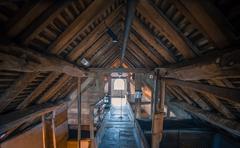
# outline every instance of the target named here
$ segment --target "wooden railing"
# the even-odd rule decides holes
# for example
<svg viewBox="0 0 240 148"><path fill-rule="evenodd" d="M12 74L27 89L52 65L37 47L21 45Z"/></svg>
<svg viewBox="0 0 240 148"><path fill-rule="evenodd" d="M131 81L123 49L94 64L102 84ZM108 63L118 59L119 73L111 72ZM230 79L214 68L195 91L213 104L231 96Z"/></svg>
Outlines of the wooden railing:
<svg viewBox="0 0 240 148"><path fill-rule="evenodd" d="M103 133L102 130L105 127L102 127L105 115L109 111L109 107L108 106L104 100L106 96L105 96L92 105L91 106L91 113L92 111L91 119L92 124L90 126L90 137L92 141L92 144L96 146L100 141L102 136L97 133ZM96 130L96 134L95 135L95 131L94 133L95 129Z"/></svg>

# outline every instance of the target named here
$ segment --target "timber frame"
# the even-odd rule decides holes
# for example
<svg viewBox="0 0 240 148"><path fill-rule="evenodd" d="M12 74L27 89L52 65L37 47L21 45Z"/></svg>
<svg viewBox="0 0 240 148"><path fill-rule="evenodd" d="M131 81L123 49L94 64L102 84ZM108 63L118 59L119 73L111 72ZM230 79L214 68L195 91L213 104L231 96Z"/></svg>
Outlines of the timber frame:
<svg viewBox="0 0 240 148"><path fill-rule="evenodd" d="M240 135L239 125L240 113L240 49L239 42L240 34L238 22L239 16L229 9L229 15L224 12L220 3L206 0L137 0L135 15L128 30L128 35L124 36L124 22L127 18L126 14L126 0L67 0L52 1L40 0L36 1L26 0L20 0L20 3L2 0L0 4L5 10L0 12L0 115L0 134L17 132L20 123L31 121L33 117L40 117L47 112L52 111L58 106L58 101L68 98L72 93L76 93L76 84L75 77L81 79L81 91L85 91L93 82L96 73L108 74L114 72L140 73L144 75L147 83L149 76L159 70L159 76L164 82L164 94L166 88L166 95L170 95L183 102L178 106L208 122L224 129L234 135ZM113 43L111 37L105 32L108 27L117 35L119 42ZM16 119L11 118L17 110L24 115ZM80 62L84 58L90 62L90 67L85 66ZM236 124L236 129L229 128L227 123L232 121ZM122 55L119 47L124 41L126 48ZM219 114L215 119L210 111L217 111ZM30 109L35 107L40 108L39 112ZM219 121L227 121L222 124L216 123ZM3 122L3 118L10 119ZM225 1L226 5L232 5ZM148 84L154 89L152 84ZM128 37L127 41L124 37Z"/></svg>

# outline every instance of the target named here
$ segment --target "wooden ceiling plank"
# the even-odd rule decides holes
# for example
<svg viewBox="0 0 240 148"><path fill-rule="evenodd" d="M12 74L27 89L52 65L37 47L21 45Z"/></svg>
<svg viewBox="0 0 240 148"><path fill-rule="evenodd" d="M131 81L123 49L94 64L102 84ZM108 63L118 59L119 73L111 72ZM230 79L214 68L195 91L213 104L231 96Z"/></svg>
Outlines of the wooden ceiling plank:
<svg viewBox="0 0 240 148"><path fill-rule="evenodd" d="M135 31L141 36L155 49L164 57L164 59L170 63L174 63L175 61L175 60L169 52L170 51L168 51L160 45L157 42L155 38L155 36L153 36L150 32L149 33L146 29L141 23L138 19L134 19L133 24L132 26Z"/></svg>
<svg viewBox="0 0 240 148"><path fill-rule="evenodd" d="M51 88L46 91L43 95L37 102L37 104L40 104L46 102L54 96L59 89L67 83L67 81L68 81L72 78L66 75L63 75Z"/></svg>
<svg viewBox="0 0 240 148"><path fill-rule="evenodd" d="M130 38L132 41L133 42L139 46L139 48L141 48L147 56L149 56L157 65L161 65L163 63L155 56L157 55L154 55L150 50L149 52L149 48L148 50L145 45L132 33L131 35L130 33Z"/></svg>
<svg viewBox="0 0 240 148"><path fill-rule="evenodd" d="M99 49L97 53L90 59L90 63L96 63L94 62L98 61L99 57L106 57L104 55L108 52L106 51L112 50L110 49L115 48L113 44L109 41L105 47Z"/></svg>
<svg viewBox="0 0 240 148"><path fill-rule="evenodd" d="M222 99L229 101L234 102L239 104L240 102L239 98L240 94L240 91L237 89L233 89L224 87L220 87L211 85L194 82L178 80L174 79L166 79L167 85L174 86L185 87L195 91L200 92L211 94Z"/></svg>
<svg viewBox="0 0 240 148"><path fill-rule="evenodd" d="M195 104L194 103L191 98L190 98L183 92L182 91L182 90L176 87L172 87L170 88L169 86L170 90L173 90L171 91L176 93L174 95L178 94L176 95L181 98L187 102L187 103L193 105L191 104Z"/></svg>
<svg viewBox="0 0 240 148"><path fill-rule="evenodd" d="M192 100L195 100L193 101L199 105L197 106L200 106L203 110L210 111L211 109L209 105L201 98L199 96L197 93L189 89L184 88L184 89L181 90L186 93Z"/></svg>
<svg viewBox="0 0 240 148"><path fill-rule="evenodd" d="M188 58L193 58L195 55L192 48L188 45L186 41L180 32L177 31L170 22L167 21L166 16L165 16L160 12L154 6L150 1L146 0L141 0L137 7L137 9L141 14L143 16L153 25L170 41L180 52L185 58L190 59Z"/></svg>
<svg viewBox="0 0 240 148"><path fill-rule="evenodd" d="M17 126L41 116L42 115L50 112L59 108L64 105L64 104L63 100L62 102L58 102L53 104L52 103L37 105L24 109L25 110L16 111L3 115L0 116L0 133L4 133L4 132L14 128Z"/></svg>
<svg viewBox="0 0 240 148"><path fill-rule="evenodd" d="M96 60L94 66L96 63L97 67L101 65L110 58L111 58L112 55L119 52L117 51L116 47L112 46L114 47L110 47L112 48L108 50L109 51L105 53L104 56L101 56L97 59Z"/></svg>
<svg viewBox="0 0 240 148"><path fill-rule="evenodd" d="M86 59L91 59L92 62L92 57L94 57L98 56L103 52L104 52L106 51L101 49L109 48L107 47L112 45L110 44L115 44L117 43L113 43L111 38L110 38L108 34L103 34L103 36L102 36L88 49L87 49L86 53L84 53L83 57L88 58ZM111 29L114 30L115 34L119 34L120 32L120 28L118 27L116 28L114 25L114 28ZM115 27L116 29L116 30L115 32Z"/></svg>
<svg viewBox="0 0 240 148"><path fill-rule="evenodd" d="M160 72L162 72L164 77L173 78L183 80L199 80L206 79L204 80L213 79L234 78L240 76L240 68L238 64L240 53L238 49L234 49L228 49L211 53L211 54L207 55L184 62L179 63L168 66L165 67L167 68L160 68ZM230 61L234 61L232 65L228 64L232 62Z"/></svg>
<svg viewBox="0 0 240 148"><path fill-rule="evenodd" d="M114 61L115 60L116 60L119 55L119 53L115 53L117 54L112 55L110 59L103 63L100 67L110 67L111 65Z"/></svg>
<svg viewBox="0 0 240 148"><path fill-rule="evenodd" d="M24 29L35 19L50 6L53 2L54 1L45 0L42 0L38 1L30 1L29 4L26 5L28 6L24 6L20 11L13 19L10 19L10 23L9 21L7 27L9 27L8 32L6 33L8 37L13 38L11 37L15 37Z"/></svg>
<svg viewBox="0 0 240 148"><path fill-rule="evenodd" d="M99 52L99 50L103 49L106 44L111 43L111 41L107 35L104 35L94 43L93 44L89 49L87 49L85 53L82 53L84 54L79 56L86 58L87 59L91 59L92 56L96 56L94 55Z"/></svg>
<svg viewBox="0 0 240 148"><path fill-rule="evenodd" d="M122 7L122 5L115 10L102 22L95 28L93 30L90 34L86 37L77 45L72 52L70 52L68 56L70 60L76 60L79 56L81 54L87 49L91 46L92 43L96 42L97 38L98 39L105 33L106 29L106 23L109 26L111 26L117 22L116 17L120 14Z"/></svg>
<svg viewBox="0 0 240 148"><path fill-rule="evenodd" d="M0 69L5 69L24 72L38 72L43 71L41 72L54 71L61 73L65 73L72 76L76 76L79 77L84 75L82 70L76 65L71 63L51 54L41 53L35 50L29 49L24 49L20 47L16 46L10 46L0 45L1 50L0 55L1 59L4 62L0 63ZM18 57L16 56L8 54L11 53L18 53Z"/></svg>
<svg viewBox="0 0 240 148"><path fill-rule="evenodd" d="M130 62L126 57L126 60L123 62L126 62L122 65L126 64L128 68L134 68L134 65L131 63Z"/></svg>
<svg viewBox="0 0 240 148"><path fill-rule="evenodd" d="M142 54L140 54L135 50L137 49L134 49L129 46L127 49L130 53L132 53L133 56L137 58L135 59L138 59L146 68L155 67L153 65L149 63L149 59L148 62L146 58L145 60L145 58L140 55Z"/></svg>
<svg viewBox="0 0 240 148"><path fill-rule="evenodd" d="M197 21L208 35L215 43L217 47L221 49L226 47L230 44L229 37L229 36L226 32L222 31L229 27L226 27L223 22L227 20L221 20L221 22L217 19L220 18L218 12L218 16L211 16L207 10L207 8L206 6L210 7L211 6L210 2L208 2L205 0L201 1L195 0L180 0L178 3L182 4L187 10L187 11L191 12L191 14ZM212 7L208 9L212 9L209 11L217 11L216 8Z"/></svg>
<svg viewBox="0 0 240 148"><path fill-rule="evenodd" d="M49 85L59 76L59 74L55 72L54 72L50 73L50 74L39 86L38 85L36 89L34 89L34 90L29 96L28 95L26 99L18 105L17 109L22 109L26 107L30 104L32 104L30 103L45 90L46 90L46 89L48 86Z"/></svg>
<svg viewBox="0 0 240 148"><path fill-rule="evenodd" d="M141 57L140 59L138 55L136 55L135 50L134 52L131 48L127 48L128 53L130 54L131 58L136 59L140 64L141 65L142 65L146 68L150 68L148 64L149 63L146 63L144 59L142 62Z"/></svg>
<svg viewBox="0 0 240 148"><path fill-rule="evenodd" d="M113 44L109 47L105 49L109 49L105 51L107 52L104 52L101 56L95 57L97 58L93 61L92 59L92 65L96 65L94 64L98 65L106 60L111 57L111 56L115 51L116 53L116 48Z"/></svg>
<svg viewBox="0 0 240 148"><path fill-rule="evenodd" d="M129 59L128 55L126 53L126 61L132 65L134 67L132 68L137 68L137 64L136 63L135 64L133 60Z"/></svg>
<svg viewBox="0 0 240 148"><path fill-rule="evenodd" d="M134 50L136 52L137 52L138 55L142 58L144 58L142 59L147 61L147 64L148 62L150 66L152 66L156 67L157 65L150 57L146 55L144 51L143 52L141 48L138 48L140 47L136 45L138 44L136 44L131 41L129 41L128 44L128 46Z"/></svg>
<svg viewBox="0 0 240 148"><path fill-rule="evenodd" d="M19 93L23 91L29 83L33 81L35 77L34 76L39 73L28 73L21 76L21 77L16 80L14 84L9 87L1 96L0 99L0 112L4 111L5 108L17 97Z"/></svg>
<svg viewBox="0 0 240 148"><path fill-rule="evenodd" d="M223 118L225 117L220 116L217 114L205 111L202 110L192 106L186 103L177 101L171 101L171 104L175 104L174 105L187 111L201 119L210 123L227 131L235 135L240 136L240 125L237 121L229 119Z"/></svg>
<svg viewBox="0 0 240 148"><path fill-rule="evenodd" d="M38 36L40 32L44 30L47 26L48 25L55 19L66 6L70 4L70 1L57 1L54 5L50 6L46 11L35 20L31 23L29 27L22 32L18 38L26 45L28 45L32 39L33 39L37 36Z"/></svg>
<svg viewBox="0 0 240 148"><path fill-rule="evenodd" d="M202 94L207 97L208 100L214 108L218 111L224 116L227 118L232 119L236 118L235 117L228 108L227 108L222 104L218 98L211 94L203 93Z"/></svg>
<svg viewBox="0 0 240 148"><path fill-rule="evenodd" d="M168 0L173 4L175 5L173 6L177 6L176 7L191 23L192 24L198 29L200 30L200 32L204 34L204 36L208 37L208 38L211 42L215 42L216 44L216 40L215 36L213 39L208 33L197 20L198 19L195 19L193 15L191 13L183 4L180 0Z"/></svg>
<svg viewBox="0 0 240 148"><path fill-rule="evenodd" d="M141 68L139 67L143 68L147 68L138 60L140 59L138 59L128 50L126 50L126 56L128 59L134 63L135 63L136 67L137 68Z"/></svg>
<svg viewBox="0 0 240 148"><path fill-rule="evenodd" d="M98 1L94 1L75 19L72 23L49 47L53 53L54 52L59 53L59 50L61 50L63 46L69 43L69 39L70 41L76 34L82 30L82 28L88 25L101 14L108 8L110 7L110 5L114 2L111 0L105 0L104 2L100 0Z"/></svg>

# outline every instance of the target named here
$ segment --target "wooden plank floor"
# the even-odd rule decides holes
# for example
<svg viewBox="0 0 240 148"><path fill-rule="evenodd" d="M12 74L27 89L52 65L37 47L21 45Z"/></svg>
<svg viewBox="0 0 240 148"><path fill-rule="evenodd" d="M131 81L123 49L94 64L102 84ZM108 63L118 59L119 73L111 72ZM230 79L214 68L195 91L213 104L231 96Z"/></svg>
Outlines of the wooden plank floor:
<svg viewBox="0 0 240 148"><path fill-rule="evenodd" d="M102 131L104 132L102 138L101 137L101 142L99 146L101 148L128 148L126 147L133 148L137 148L139 147L138 144L136 137L134 125L132 118L130 116L130 112L128 106L124 104L122 107L122 113L121 111L121 107L119 106L112 106L111 109L107 114L105 118L104 124L104 128Z"/></svg>

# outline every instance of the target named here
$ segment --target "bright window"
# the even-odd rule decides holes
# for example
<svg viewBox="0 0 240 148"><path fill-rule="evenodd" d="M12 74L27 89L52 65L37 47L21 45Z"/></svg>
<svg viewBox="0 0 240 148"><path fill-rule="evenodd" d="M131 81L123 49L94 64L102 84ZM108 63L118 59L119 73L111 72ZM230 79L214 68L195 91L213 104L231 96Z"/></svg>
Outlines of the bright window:
<svg viewBox="0 0 240 148"><path fill-rule="evenodd" d="M124 90L125 89L124 80L122 79L116 79L114 82L114 90Z"/></svg>

